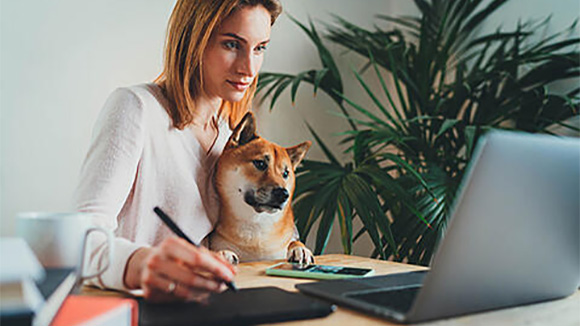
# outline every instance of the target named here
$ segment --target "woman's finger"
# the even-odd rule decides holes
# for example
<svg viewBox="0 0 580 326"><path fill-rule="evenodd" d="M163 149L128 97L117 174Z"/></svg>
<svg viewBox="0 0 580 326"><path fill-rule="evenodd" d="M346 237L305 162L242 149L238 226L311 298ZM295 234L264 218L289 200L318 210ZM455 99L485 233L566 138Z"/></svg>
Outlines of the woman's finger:
<svg viewBox="0 0 580 326"><path fill-rule="evenodd" d="M210 253L210 251L202 247L194 247L183 239L173 238L169 238L160 245L160 248L164 254L174 259L180 260L185 264L192 268L204 270L216 276L218 279L226 281L233 281L234 273L233 267L219 259Z"/></svg>
<svg viewBox="0 0 580 326"><path fill-rule="evenodd" d="M181 286L177 283L166 278L162 275L155 272L147 268L143 272L141 284L143 289L145 298L150 299L166 301L166 300L171 299L175 300L176 298L183 299L187 299L190 294L188 289Z"/></svg>
<svg viewBox="0 0 580 326"><path fill-rule="evenodd" d="M201 290L207 292L207 291L216 292L220 290L220 282L212 277L207 277L201 274L197 273L193 270L170 258L162 255L150 257L147 263L147 267L166 278L166 279L174 281L186 287Z"/></svg>
<svg viewBox="0 0 580 326"><path fill-rule="evenodd" d="M199 290L173 280L166 278L164 275L156 273L153 270L145 269L143 276L142 286L145 298L151 301L159 302L182 301L184 300L202 302L209 298L210 292L203 290Z"/></svg>

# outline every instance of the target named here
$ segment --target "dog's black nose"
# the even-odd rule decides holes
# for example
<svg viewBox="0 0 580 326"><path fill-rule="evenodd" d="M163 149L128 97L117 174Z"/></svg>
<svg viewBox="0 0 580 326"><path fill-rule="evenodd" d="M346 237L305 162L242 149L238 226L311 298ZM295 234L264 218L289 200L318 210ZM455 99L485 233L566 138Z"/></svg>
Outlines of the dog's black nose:
<svg viewBox="0 0 580 326"><path fill-rule="evenodd" d="M272 195L275 201L279 203L283 203L288 199L289 195L288 191L285 188L279 187L272 190Z"/></svg>

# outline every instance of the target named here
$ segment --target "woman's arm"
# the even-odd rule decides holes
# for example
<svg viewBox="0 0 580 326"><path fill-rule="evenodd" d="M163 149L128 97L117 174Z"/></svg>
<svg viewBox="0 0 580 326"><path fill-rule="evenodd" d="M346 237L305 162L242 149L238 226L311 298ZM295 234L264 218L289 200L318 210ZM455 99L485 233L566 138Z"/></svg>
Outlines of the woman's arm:
<svg viewBox="0 0 580 326"><path fill-rule="evenodd" d="M131 90L122 88L116 90L110 95L101 111L94 128L92 141L81 171L79 183L75 192L75 204L78 211L90 213L93 217L94 224L115 231L118 226L117 218L128 197L135 179L139 162L144 145L144 139L145 135L143 109L141 101ZM140 246L126 239L117 237L114 241L114 248L113 261L109 263L109 268L99 277L88 282L99 287L126 290L123 280L123 273L127 260ZM92 237L91 246L92 250L88 266L91 272L98 270L100 266L106 263L108 249L100 238Z"/></svg>
<svg viewBox="0 0 580 326"><path fill-rule="evenodd" d="M93 214L95 224L115 231L118 226L117 217L121 212L132 190L144 146L145 138L143 108L140 99L130 89L118 89L109 97L97 121L91 146L83 166L79 185L76 192L76 204L79 211ZM114 241L114 254L109 269L98 278L88 283L102 287L124 290L143 289L146 297L154 300L187 299L200 299L210 291L217 291L221 289L221 281L232 281L234 268L206 249L197 248L177 239L169 238L156 247L144 247L119 236ZM93 240L91 257L88 265L91 271L96 271L105 263L108 249L102 240Z"/></svg>

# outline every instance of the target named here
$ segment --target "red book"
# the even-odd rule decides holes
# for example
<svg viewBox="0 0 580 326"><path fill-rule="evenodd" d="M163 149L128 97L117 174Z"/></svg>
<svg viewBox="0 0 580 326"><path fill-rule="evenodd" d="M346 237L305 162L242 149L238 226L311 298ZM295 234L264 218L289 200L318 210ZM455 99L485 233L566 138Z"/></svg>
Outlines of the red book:
<svg viewBox="0 0 580 326"><path fill-rule="evenodd" d="M128 298L92 296L70 295L65 301L50 326L96 326L103 325L138 326L138 305L135 300Z"/></svg>

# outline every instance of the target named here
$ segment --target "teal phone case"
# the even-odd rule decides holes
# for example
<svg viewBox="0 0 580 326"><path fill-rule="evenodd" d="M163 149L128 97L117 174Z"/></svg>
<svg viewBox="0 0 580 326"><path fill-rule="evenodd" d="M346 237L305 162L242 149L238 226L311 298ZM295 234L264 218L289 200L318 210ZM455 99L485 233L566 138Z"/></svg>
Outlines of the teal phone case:
<svg viewBox="0 0 580 326"><path fill-rule="evenodd" d="M314 272L298 270L285 270L275 269L275 267L289 263L282 262L269 267L266 270L266 275L275 276L292 277L297 278L320 279L338 279L367 277L368 276L374 275L374 270L370 269L370 272L364 275L357 275L339 274L320 272L321 271ZM323 269L326 268L329 270L334 270L344 268L350 268L345 266L337 266L315 265Z"/></svg>

